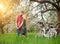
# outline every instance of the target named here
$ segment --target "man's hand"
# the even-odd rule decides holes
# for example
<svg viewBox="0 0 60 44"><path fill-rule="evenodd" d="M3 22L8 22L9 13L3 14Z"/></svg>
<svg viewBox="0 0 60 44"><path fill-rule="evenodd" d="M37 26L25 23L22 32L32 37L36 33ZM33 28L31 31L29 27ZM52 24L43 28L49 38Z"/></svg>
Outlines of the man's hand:
<svg viewBox="0 0 60 44"><path fill-rule="evenodd" d="M19 29L19 27L16 28Z"/></svg>

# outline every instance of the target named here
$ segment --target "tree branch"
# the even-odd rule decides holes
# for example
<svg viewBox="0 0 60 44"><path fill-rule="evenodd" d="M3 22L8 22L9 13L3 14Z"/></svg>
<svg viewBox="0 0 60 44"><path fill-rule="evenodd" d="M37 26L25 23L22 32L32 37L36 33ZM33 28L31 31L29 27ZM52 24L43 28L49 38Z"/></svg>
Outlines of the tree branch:
<svg viewBox="0 0 60 44"><path fill-rule="evenodd" d="M43 3L47 3L51 4L58 10L60 10L60 7L54 3L50 1L42 1L34 0L30 0L33 1L43 4ZM60 2L60 1L59 0L59 2Z"/></svg>
<svg viewBox="0 0 60 44"><path fill-rule="evenodd" d="M32 10L38 6L40 5L38 3L38 5L32 8L31 10Z"/></svg>
<svg viewBox="0 0 60 44"><path fill-rule="evenodd" d="M44 11L40 11L43 13L47 12L48 11L58 11L55 9L48 9Z"/></svg>
<svg viewBox="0 0 60 44"><path fill-rule="evenodd" d="M46 9L47 9L47 7L46 3L44 4Z"/></svg>
<svg viewBox="0 0 60 44"><path fill-rule="evenodd" d="M59 3L60 1L60 0L59 0L55 3Z"/></svg>

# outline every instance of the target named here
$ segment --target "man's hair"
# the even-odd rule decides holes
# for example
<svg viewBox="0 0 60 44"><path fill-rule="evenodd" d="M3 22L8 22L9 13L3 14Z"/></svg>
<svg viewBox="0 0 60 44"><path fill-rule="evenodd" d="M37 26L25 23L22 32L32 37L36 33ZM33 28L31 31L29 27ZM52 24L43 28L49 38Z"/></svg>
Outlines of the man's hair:
<svg viewBox="0 0 60 44"><path fill-rule="evenodd" d="M19 14L21 16L24 14L24 11L20 11ZM23 14L21 14L22 12Z"/></svg>

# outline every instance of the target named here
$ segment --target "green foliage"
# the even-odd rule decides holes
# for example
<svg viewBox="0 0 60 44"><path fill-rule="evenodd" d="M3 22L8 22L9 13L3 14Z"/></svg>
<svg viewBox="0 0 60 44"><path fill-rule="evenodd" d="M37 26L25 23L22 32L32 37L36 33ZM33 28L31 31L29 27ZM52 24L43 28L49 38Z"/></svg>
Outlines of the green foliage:
<svg viewBox="0 0 60 44"><path fill-rule="evenodd" d="M57 38L48 38L50 39L41 37L34 37L37 35L34 33L29 33L28 32L27 37L24 37L20 36L17 38L15 34L6 34L0 35L0 44L60 44L60 36L57 36Z"/></svg>
<svg viewBox="0 0 60 44"><path fill-rule="evenodd" d="M27 30L30 32L34 32L38 31L39 27L37 26L39 25L31 22L32 23L28 25Z"/></svg>

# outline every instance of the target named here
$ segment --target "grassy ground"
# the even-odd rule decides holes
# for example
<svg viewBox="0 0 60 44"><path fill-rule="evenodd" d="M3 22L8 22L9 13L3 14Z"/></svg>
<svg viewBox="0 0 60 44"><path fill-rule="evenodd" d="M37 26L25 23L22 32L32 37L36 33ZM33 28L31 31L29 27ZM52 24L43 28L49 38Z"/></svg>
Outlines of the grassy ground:
<svg viewBox="0 0 60 44"><path fill-rule="evenodd" d="M57 36L57 38L49 38L51 39L40 37L35 37L35 34L33 33L28 33L28 36L24 38L25 37L20 36L17 38L15 34L6 34L0 35L0 44L60 44L60 36Z"/></svg>

